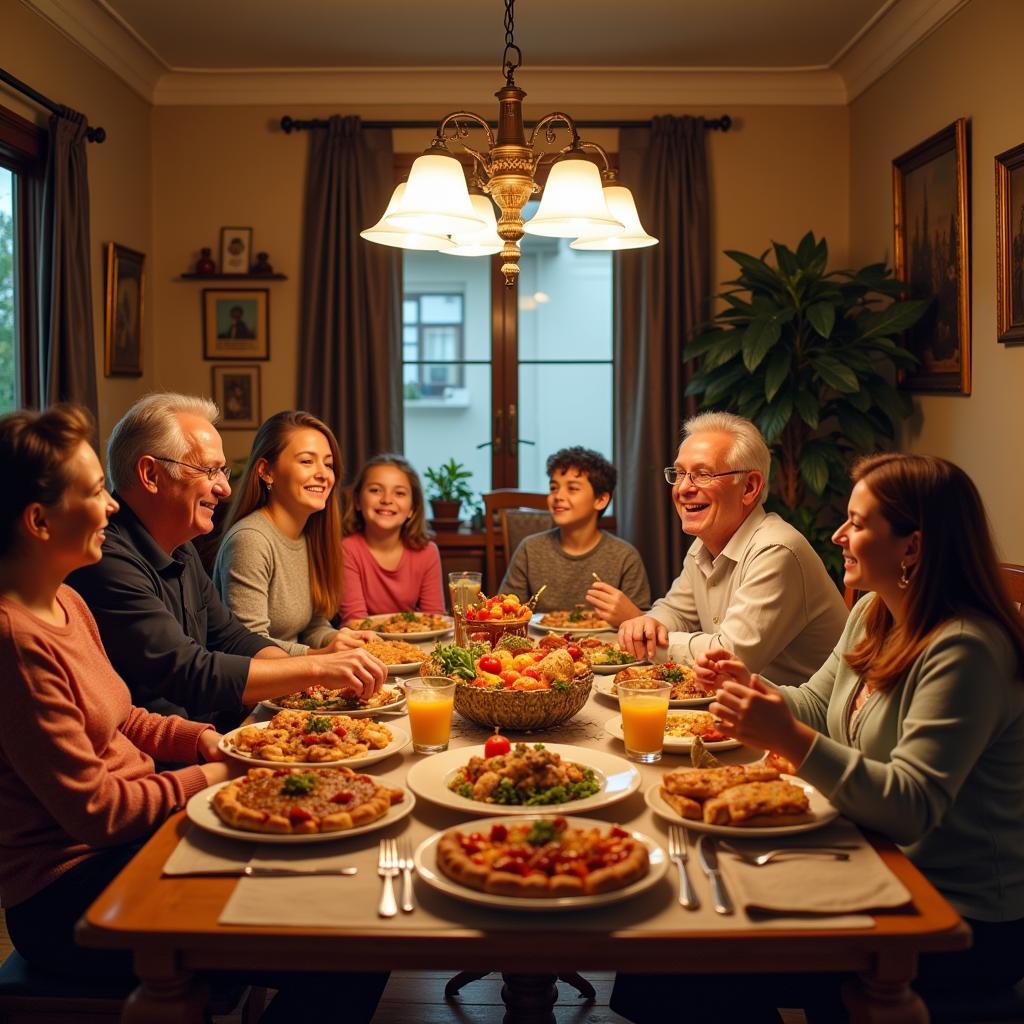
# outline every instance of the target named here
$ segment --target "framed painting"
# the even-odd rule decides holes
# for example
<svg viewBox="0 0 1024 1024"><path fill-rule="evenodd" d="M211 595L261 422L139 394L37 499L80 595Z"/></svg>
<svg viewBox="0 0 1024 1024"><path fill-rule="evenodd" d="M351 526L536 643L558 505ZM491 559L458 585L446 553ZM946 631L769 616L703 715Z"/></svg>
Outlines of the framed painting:
<svg viewBox="0 0 1024 1024"><path fill-rule="evenodd" d="M221 227L220 236L220 273L225 274L235 274L244 275L250 272L252 260L253 231L251 227L229 227Z"/></svg>
<svg viewBox="0 0 1024 1024"><path fill-rule="evenodd" d="M106 244L105 277L105 327L104 336L105 376L142 376L142 338L145 255L112 242Z"/></svg>
<svg viewBox="0 0 1024 1024"><path fill-rule="evenodd" d="M1024 342L1024 143L995 156L995 178L997 245L997 312L998 340L1005 343Z"/></svg>
<svg viewBox="0 0 1024 1024"><path fill-rule="evenodd" d="M228 365L212 367L213 387L213 396L221 411L221 418L218 422L218 429L255 429L261 424L260 365Z"/></svg>
<svg viewBox="0 0 1024 1024"><path fill-rule="evenodd" d="M218 359L269 360L269 289L202 289L204 359Z"/></svg>
<svg viewBox="0 0 1024 1024"><path fill-rule="evenodd" d="M968 207L967 122L962 117L893 161L894 233L895 275L907 285L908 298L934 300L922 318L907 333L903 343L919 360L918 367L901 373L900 386L911 391L970 394L971 384L970 284Z"/></svg>

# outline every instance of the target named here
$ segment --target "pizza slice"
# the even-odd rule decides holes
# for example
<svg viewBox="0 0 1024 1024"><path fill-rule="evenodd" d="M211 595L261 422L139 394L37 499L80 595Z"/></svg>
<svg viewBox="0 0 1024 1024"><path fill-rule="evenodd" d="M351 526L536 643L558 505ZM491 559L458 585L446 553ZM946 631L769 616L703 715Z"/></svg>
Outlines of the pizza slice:
<svg viewBox="0 0 1024 1024"><path fill-rule="evenodd" d="M720 795L705 802L703 806L703 819L705 823L732 826L773 826L799 824L812 819L807 793L800 787L784 780L765 782L755 782L734 786L724 790Z"/></svg>

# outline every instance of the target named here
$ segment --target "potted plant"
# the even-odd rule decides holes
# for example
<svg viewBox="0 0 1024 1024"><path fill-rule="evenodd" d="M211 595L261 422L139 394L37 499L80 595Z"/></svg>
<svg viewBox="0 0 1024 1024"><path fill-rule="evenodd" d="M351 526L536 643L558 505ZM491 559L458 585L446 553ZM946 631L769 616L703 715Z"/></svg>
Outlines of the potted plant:
<svg viewBox="0 0 1024 1024"><path fill-rule="evenodd" d="M453 457L436 468L427 468L424 473L428 483L428 497L431 502L434 526L457 526L461 507L463 501L472 502L473 492L467 482L473 474Z"/></svg>
<svg viewBox="0 0 1024 1024"><path fill-rule="evenodd" d="M898 371L916 365L916 358L898 343L900 336L922 316L931 300L901 301L905 288L882 262L856 270L827 271L827 242L808 231L795 251L773 242L774 264L766 258L729 250L725 254L739 266L739 276L718 297L726 306L702 327L684 350L684 359L702 358L686 392L701 396L702 407L729 410L755 421L771 448L773 459L768 508L782 515L807 537L837 580L842 574L841 555L830 539L849 492L848 467L854 456L891 447L898 423L911 412L911 401L893 385Z"/></svg>

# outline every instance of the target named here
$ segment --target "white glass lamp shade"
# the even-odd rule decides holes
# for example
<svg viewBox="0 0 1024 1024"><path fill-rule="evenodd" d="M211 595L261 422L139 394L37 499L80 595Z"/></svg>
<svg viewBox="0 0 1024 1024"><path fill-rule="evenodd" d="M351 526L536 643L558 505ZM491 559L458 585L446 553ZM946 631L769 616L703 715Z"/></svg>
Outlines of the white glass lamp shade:
<svg viewBox="0 0 1024 1024"><path fill-rule="evenodd" d="M492 255L502 251L504 243L497 233L497 222L492 201L485 194L471 194L470 198L473 208L486 225L482 231L470 231L460 232L452 236L453 247L443 250L446 255L470 257Z"/></svg>
<svg viewBox="0 0 1024 1024"><path fill-rule="evenodd" d="M469 230L481 231L484 227L470 201L462 166L453 156L436 153L427 153L414 160L401 202L388 218L390 224L415 232L434 235L452 235Z"/></svg>
<svg viewBox="0 0 1024 1024"><path fill-rule="evenodd" d="M623 223L625 229L623 233L616 235L601 234L581 237L569 244L570 248L578 250L623 250L658 245L658 239L648 234L640 222L633 197L629 189L621 185L606 185L603 189L608 208L614 217Z"/></svg>
<svg viewBox="0 0 1024 1024"><path fill-rule="evenodd" d="M611 214L605 201L599 172L595 164L585 158L567 157L553 164L537 212L525 225L525 231L530 234L554 237L576 237L601 233L606 237L624 231L624 225Z"/></svg>
<svg viewBox="0 0 1024 1024"><path fill-rule="evenodd" d="M360 232L362 239L379 244L406 249L428 251L442 251L451 248L454 244L447 235L434 235L418 233L396 226L388 220L401 202L406 190L406 183L402 182L395 188L383 217L375 225Z"/></svg>

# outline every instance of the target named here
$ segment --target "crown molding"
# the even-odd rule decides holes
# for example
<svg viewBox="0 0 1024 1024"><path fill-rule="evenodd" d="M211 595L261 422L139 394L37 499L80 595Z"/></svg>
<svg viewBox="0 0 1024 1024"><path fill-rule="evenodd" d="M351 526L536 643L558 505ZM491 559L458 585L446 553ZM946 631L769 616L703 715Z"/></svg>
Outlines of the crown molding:
<svg viewBox="0 0 1024 1024"><path fill-rule="evenodd" d="M971 0L902 0L886 11L884 16L876 21L865 35L833 64L846 83L847 102L851 102L877 81L915 47L947 20L968 4Z"/></svg>
<svg viewBox="0 0 1024 1024"><path fill-rule="evenodd" d="M24 5L46 21L72 42L118 76L145 100L152 104L156 85L169 68L125 26L102 6L90 0L20 0Z"/></svg>

